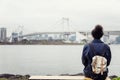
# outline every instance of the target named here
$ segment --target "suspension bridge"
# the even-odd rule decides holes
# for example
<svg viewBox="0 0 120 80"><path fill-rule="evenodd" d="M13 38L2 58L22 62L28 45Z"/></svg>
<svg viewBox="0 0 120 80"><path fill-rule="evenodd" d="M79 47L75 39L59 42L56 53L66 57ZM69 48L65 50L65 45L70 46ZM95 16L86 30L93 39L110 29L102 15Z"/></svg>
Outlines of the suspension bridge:
<svg viewBox="0 0 120 80"><path fill-rule="evenodd" d="M19 38L19 40L25 39L30 40L46 40L44 39L48 40L52 38L53 39L57 39L61 40L65 39L63 40L68 40L68 38L72 35L76 36L77 38L76 33L77 32L81 34L79 35L83 35L87 37L87 36L92 34L91 33L90 31L77 31L73 29L75 26L76 25L71 25L72 21L71 23L69 18L63 18L58 21L53 25L50 27L54 27L54 29L58 29L57 28L61 29L61 32L60 29L58 33L58 31L52 32L37 32L26 34L22 34L23 31L19 31L20 34L18 36L14 35L12 35L13 40L14 39ZM120 31L104 31L104 36L110 37L108 36L112 35L120 35ZM22 27L23 29L23 26Z"/></svg>

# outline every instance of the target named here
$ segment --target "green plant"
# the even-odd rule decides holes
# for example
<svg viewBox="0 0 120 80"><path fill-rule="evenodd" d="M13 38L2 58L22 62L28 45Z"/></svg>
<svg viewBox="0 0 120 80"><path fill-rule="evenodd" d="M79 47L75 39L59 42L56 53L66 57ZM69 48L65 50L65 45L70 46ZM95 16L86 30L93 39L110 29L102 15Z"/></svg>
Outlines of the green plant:
<svg viewBox="0 0 120 80"><path fill-rule="evenodd" d="M120 77L116 77L118 78L114 78L111 80L120 80Z"/></svg>
<svg viewBox="0 0 120 80"><path fill-rule="evenodd" d="M5 78L4 78L0 78L0 80L9 80Z"/></svg>

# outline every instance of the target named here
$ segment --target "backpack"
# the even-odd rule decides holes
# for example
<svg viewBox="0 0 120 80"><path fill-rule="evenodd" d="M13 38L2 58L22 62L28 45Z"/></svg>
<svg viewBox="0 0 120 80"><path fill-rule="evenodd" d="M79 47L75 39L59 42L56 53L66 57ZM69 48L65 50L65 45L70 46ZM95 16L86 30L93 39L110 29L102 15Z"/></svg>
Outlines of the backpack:
<svg viewBox="0 0 120 80"><path fill-rule="evenodd" d="M96 51L95 50L93 45L91 44L90 43L90 48L91 48L94 55L92 58L92 64L91 62L92 70L95 74L99 74L103 75L103 71L104 73L107 69L107 60L104 56L105 52L104 46L101 52L101 55L97 55Z"/></svg>

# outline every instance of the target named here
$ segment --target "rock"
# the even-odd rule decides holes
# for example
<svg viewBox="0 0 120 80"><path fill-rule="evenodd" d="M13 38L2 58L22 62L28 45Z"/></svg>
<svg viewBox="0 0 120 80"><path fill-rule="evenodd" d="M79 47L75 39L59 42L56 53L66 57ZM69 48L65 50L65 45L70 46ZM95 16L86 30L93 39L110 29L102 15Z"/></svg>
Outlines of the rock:
<svg viewBox="0 0 120 80"><path fill-rule="evenodd" d="M113 75L108 77L111 79L116 78L119 76Z"/></svg>
<svg viewBox="0 0 120 80"><path fill-rule="evenodd" d="M82 73L78 73L76 74L72 74L69 76L84 76L84 74Z"/></svg>
<svg viewBox="0 0 120 80"><path fill-rule="evenodd" d="M79 73L75 74L62 74L59 76L84 76L84 74L82 73Z"/></svg>
<svg viewBox="0 0 120 80"><path fill-rule="evenodd" d="M28 80L30 76L31 75L22 75L16 74L18 75L10 74L0 74L0 78L4 78L10 80L19 80L17 79L22 80Z"/></svg>
<svg viewBox="0 0 120 80"><path fill-rule="evenodd" d="M69 76L71 74L60 74L60 76Z"/></svg>
<svg viewBox="0 0 120 80"><path fill-rule="evenodd" d="M13 74L0 74L0 78L8 78L16 76Z"/></svg>
<svg viewBox="0 0 120 80"><path fill-rule="evenodd" d="M24 76L20 75L15 75L15 78L22 78Z"/></svg>
<svg viewBox="0 0 120 80"><path fill-rule="evenodd" d="M24 76L27 78L29 78L31 76L27 74L27 75Z"/></svg>

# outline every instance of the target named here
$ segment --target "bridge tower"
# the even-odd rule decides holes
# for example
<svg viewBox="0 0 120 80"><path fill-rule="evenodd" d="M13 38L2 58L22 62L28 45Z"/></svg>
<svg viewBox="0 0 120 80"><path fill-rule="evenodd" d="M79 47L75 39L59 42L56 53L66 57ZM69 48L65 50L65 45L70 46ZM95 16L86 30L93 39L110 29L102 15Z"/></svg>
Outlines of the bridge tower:
<svg viewBox="0 0 120 80"><path fill-rule="evenodd" d="M62 20L63 31L63 35L66 41L67 40L69 39L70 31L70 27L69 18L67 18L63 17Z"/></svg>
<svg viewBox="0 0 120 80"><path fill-rule="evenodd" d="M70 27L69 18L67 18L63 17L62 19L63 31L65 32L69 32L70 31Z"/></svg>

